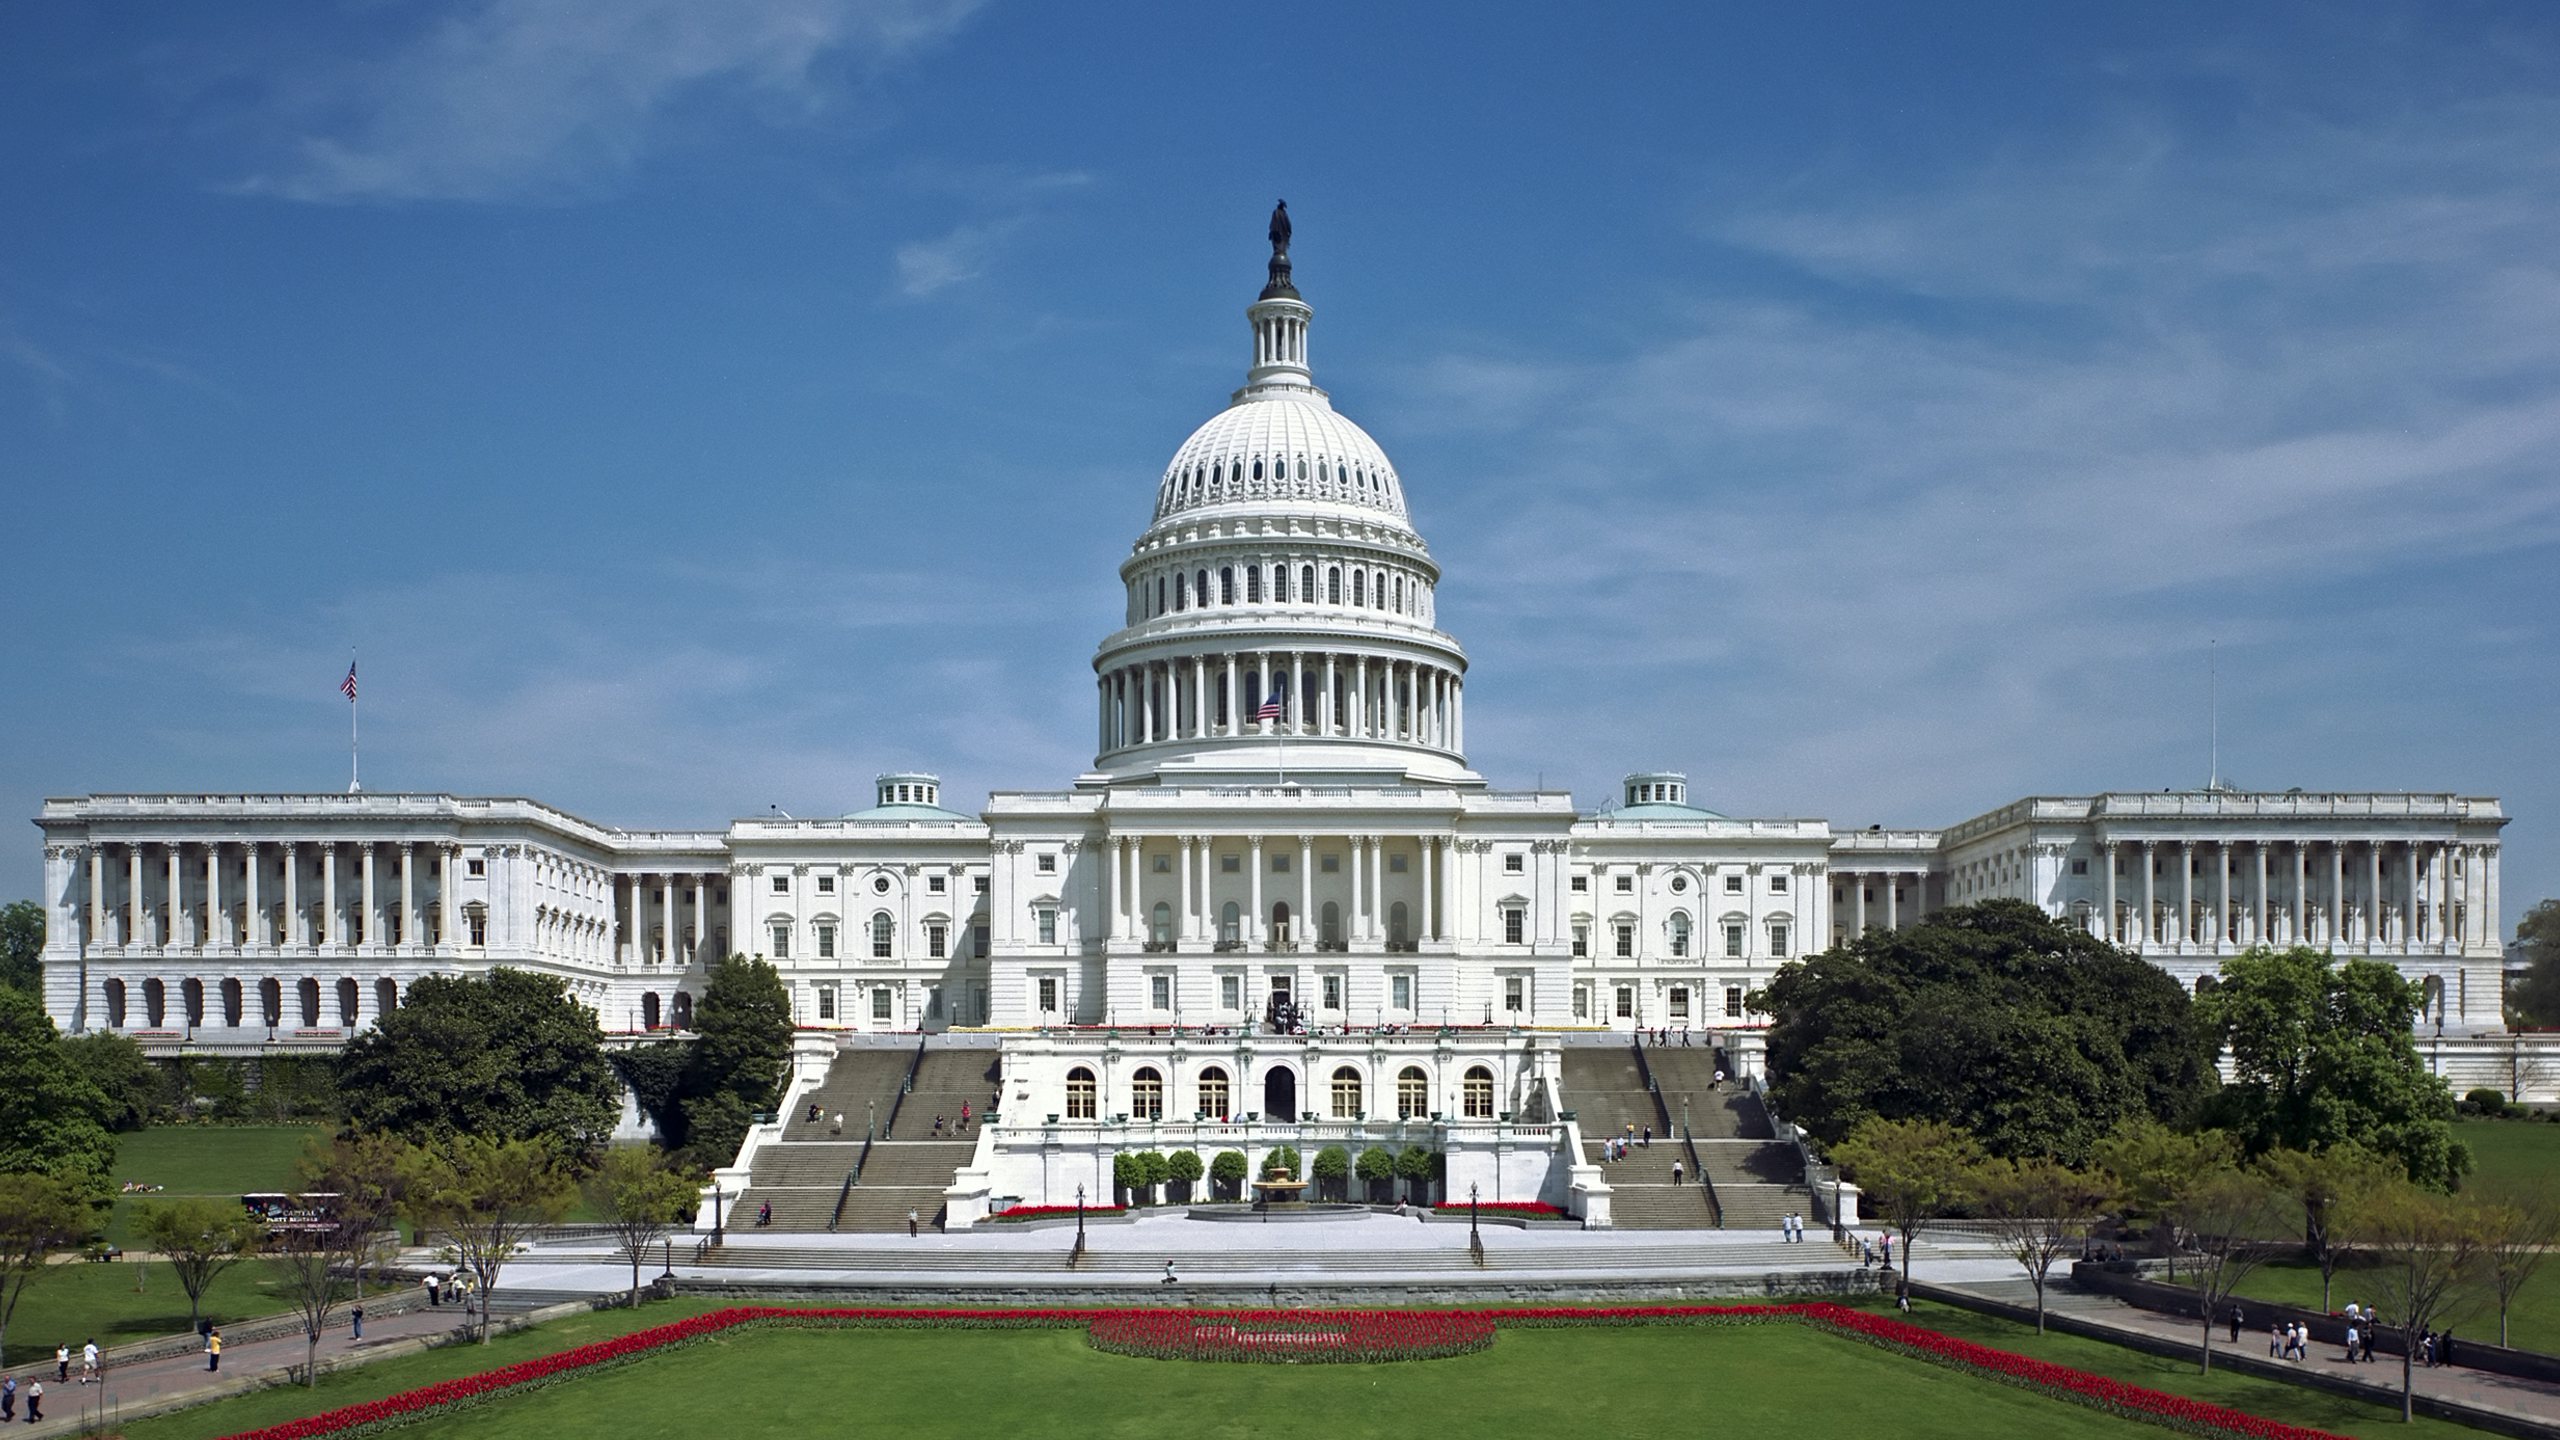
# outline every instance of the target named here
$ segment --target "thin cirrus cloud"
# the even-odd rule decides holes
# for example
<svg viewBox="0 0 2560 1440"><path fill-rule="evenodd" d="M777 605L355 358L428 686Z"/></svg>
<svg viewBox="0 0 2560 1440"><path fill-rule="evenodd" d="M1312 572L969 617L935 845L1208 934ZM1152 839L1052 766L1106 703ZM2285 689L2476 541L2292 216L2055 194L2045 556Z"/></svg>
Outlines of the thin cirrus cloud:
<svg viewBox="0 0 2560 1440"><path fill-rule="evenodd" d="M668 110L704 90L725 86L771 115L802 116L827 103L814 68L833 55L872 65L894 60L955 31L976 6L976 0L731 0L708 6L677 0L490 0L448 18L380 60L343 62L278 85L274 99L292 136L284 162L239 183L242 191L310 202L451 201L559 201L609 190L646 154Z"/></svg>

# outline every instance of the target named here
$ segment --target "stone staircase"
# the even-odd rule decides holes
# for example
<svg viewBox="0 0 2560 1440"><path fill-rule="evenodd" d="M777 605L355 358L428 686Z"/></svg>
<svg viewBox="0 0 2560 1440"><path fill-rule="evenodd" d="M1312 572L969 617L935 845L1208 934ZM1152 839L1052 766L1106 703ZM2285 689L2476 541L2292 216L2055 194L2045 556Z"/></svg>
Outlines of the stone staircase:
<svg viewBox="0 0 2560 1440"><path fill-rule="evenodd" d="M946 1189L975 1152L976 1124L995 1092L993 1049L930 1047L919 1057L914 1049L863 1048L841 1051L822 1084L787 1117L782 1141L761 1148L754 1160L749 1188L736 1200L729 1228L742 1232L752 1228L760 1206L772 1205L771 1231L797 1232L860 1232L904 1231L911 1211L923 1227L938 1226ZM881 1133L863 1162L865 1130L876 1121ZM962 1101L971 1105L972 1122L964 1131L956 1122ZM861 1162L859 1182L846 1191L845 1177ZM914 1090L902 1095L911 1063L915 1067ZM807 1118L813 1098L821 1109L817 1120ZM938 1137L933 1122L938 1113L947 1121Z"/></svg>
<svg viewBox="0 0 2560 1440"><path fill-rule="evenodd" d="M1171 1257L1184 1277L1203 1280L1221 1274L1285 1272L1396 1273L1474 1273L1478 1269L1468 1251L1466 1226L1434 1225L1447 1231L1449 1244L1435 1248L1166 1249L1160 1237L1139 1249L1104 1225L1090 1229L1086 1254L1072 1268L1079 1274L1155 1275ZM911 1248L878 1245L844 1246L733 1245L708 1251L695 1264L737 1269L826 1270L909 1275L1065 1271L1074 1231L1062 1227L1042 1232L1055 1242L1052 1250L1028 1252L1010 1243L999 1249L972 1244L959 1237ZM1803 1269L1811 1255L1829 1261L1835 1252L1816 1240L1800 1246L1776 1242L1684 1244L1679 1243L1506 1247L1500 1229L1485 1230L1489 1269L1688 1273L1718 1270L1767 1271ZM1840 1257L1840 1267L1855 1269L1855 1261Z"/></svg>
<svg viewBox="0 0 2560 1440"><path fill-rule="evenodd" d="M1664 1113L1675 1127L1685 1119L1695 1140L1699 1159L1712 1183L1726 1230L1777 1230L1786 1215L1803 1216L1809 1228L1817 1224L1812 1198L1805 1186L1799 1153L1793 1144L1779 1140L1763 1105L1738 1081L1716 1085L1714 1050L1705 1047L1647 1046L1643 1053L1644 1065L1659 1093Z"/></svg>
<svg viewBox="0 0 2560 1440"><path fill-rule="evenodd" d="M1611 1189L1612 1225L1625 1229L1705 1229L1715 1223L1704 1192L1686 1176L1679 1187L1670 1183L1673 1161L1685 1159L1670 1133L1662 1107L1647 1086L1632 1047L1569 1047L1562 1052L1561 1088L1566 1106L1574 1110L1585 1141L1585 1159L1600 1166ZM1651 1144L1639 1143L1624 1160L1603 1160L1607 1140L1632 1133L1641 1142L1649 1129Z"/></svg>

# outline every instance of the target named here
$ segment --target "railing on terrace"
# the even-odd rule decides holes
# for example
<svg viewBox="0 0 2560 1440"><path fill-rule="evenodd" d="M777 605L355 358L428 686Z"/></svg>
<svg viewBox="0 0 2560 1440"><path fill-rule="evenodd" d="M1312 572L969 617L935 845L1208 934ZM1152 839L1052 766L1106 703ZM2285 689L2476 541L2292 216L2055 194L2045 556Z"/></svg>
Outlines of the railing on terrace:
<svg viewBox="0 0 2560 1440"><path fill-rule="evenodd" d="M1723 1228L1724 1222L1720 1198L1715 1189L1713 1181L1698 1152L1692 1130L1684 1119L1680 1133L1689 1164L1702 1191L1714 1228Z"/></svg>

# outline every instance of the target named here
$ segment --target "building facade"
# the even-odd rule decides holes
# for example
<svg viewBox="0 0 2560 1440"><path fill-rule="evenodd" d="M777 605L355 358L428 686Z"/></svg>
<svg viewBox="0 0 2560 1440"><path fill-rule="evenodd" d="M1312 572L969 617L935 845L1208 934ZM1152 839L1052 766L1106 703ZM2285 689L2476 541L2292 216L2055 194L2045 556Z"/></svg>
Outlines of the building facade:
<svg viewBox="0 0 2560 1440"><path fill-rule="evenodd" d="M1704 1031L1745 1072L1758 1064L1752 993L1793 956L1958 904L2011 896L2115 940L2191 983L2243 946L2300 942L2390 961L2426 985L2430 1038L2495 1049L2501 1032L2497 801L2444 794L2197 791L2026 798L1943 830L1834 830L1822 820L1729 818L1694 803L1684 774L1643 771L1591 811L1565 792L1497 790L1465 762L1466 651L1436 620L1437 565L1410 519L1395 465L1313 382L1308 306L1280 249L1248 314L1253 360L1229 403L1179 446L1157 480L1153 516L1119 567L1125 622L1096 647L1094 765L1061 790L996 792L975 816L948 808L931 774L882 775L872 808L830 819L751 818L700 831L621 831L527 800L428 794L90 795L45 803L46 1004L65 1030L121 1029L159 1053L336 1045L384 1012L419 975L510 964L562 977L612 1033L681 1033L710 958L737 950L773 960L807 1032L987 1028L1007 1032L1007 1110L1100 1126L1114 1117L1515 1120L1556 1111L1548 1052L1518 1037L1582 1028ZM1515 1156L1504 1191L1555 1194L1574 1164L1560 1137L1536 1164Z"/></svg>

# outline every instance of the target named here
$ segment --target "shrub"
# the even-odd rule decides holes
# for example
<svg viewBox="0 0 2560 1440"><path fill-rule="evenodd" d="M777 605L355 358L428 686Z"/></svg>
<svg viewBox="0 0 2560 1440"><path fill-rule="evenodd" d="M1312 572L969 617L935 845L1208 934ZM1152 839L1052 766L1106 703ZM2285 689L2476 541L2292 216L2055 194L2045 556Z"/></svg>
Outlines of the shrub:
<svg viewBox="0 0 2560 1440"><path fill-rule="evenodd" d="M2467 1113L2489 1116L2501 1116L2506 1113L2508 1101L2503 1091L2489 1087L2477 1087L2465 1092L2460 1107Z"/></svg>
<svg viewBox="0 0 2560 1440"><path fill-rule="evenodd" d="M1246 1176L1249 1167L1245 1156L1241 1151L1227 1150L1220 1152L1214 1157L1210 1167L1210 1177L1218 1182L1230 1183L1242 1180Z"/></svg>
<svg viewBox="0 0 2560 1440"><path fill-rule="evenodd" d="M1128 1197L1132 1203L1145 1204L1143 1192L1147 1184L1145 1165L1138 1152L1119 1152L1114 1155L1112 1163L1112 1175L1114 1186Z"/></svg>
<svg viewBox="0 0 2560 1440"><path fill-rule="evenodd" d="M1202 1177L1204 1166L1197 1152L1184 1149L1166 1157L1168 1179L1180 1182L1195 1182Z"/></svg>
<svg viewBox="0 0 2560 1440"><path fill-rule="evenodd" d="M1327 1145L1316 1154L1313 1164L1313 1173L1318 1178L1332 1180L1344 1178L1350 1173L1350 1154L1343 1145Z"/></svg>

